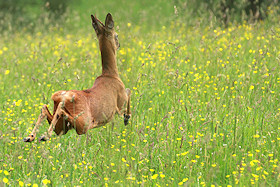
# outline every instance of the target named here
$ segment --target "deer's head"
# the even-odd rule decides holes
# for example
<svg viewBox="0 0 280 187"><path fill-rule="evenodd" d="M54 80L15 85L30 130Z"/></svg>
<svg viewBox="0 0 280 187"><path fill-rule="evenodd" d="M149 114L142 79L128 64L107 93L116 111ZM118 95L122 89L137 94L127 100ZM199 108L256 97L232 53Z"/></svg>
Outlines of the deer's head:
<svg viewBox="0 0 280 187"><path fill-rule="evenodd" d="M114 29L114 22L111 14L109 12L106 17L105 24L105 25L98 19L95 16L91 15L92 23L92 25L97 35L99 42L100 47L101 49L103 45L106 45L106 47L111 47L114 49L112 50L117 50L120 46L118 39L118 36Z"/></svg>

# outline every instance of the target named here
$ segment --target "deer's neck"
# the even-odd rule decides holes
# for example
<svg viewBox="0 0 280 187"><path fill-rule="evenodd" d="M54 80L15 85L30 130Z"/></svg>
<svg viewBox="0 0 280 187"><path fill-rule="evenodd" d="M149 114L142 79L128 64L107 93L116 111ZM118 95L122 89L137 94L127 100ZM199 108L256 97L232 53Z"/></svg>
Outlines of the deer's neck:
<svg viewBox="0 0 280 187"><path fill-rule="evenodd" d="M102 69L102 75L106 75L117 76L118 78L118 71L117 66L116 55L114 50L108 47L104 46L102 47L101 48Z"/></svg>

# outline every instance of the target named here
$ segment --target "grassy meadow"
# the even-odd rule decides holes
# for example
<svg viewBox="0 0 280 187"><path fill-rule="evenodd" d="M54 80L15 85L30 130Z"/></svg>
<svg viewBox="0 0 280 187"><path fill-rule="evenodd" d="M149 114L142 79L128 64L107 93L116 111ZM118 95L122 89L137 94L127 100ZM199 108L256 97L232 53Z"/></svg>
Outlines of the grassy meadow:
<svg viewBox="0 0 280 187"><path fill-rule="evenodd" d="M155 12L152 8L140 13L144 18L137 20L137 13L128 18L129 11L141 9L142 4L137 5L139 9L127 8L133 6L130 2L126 7L114 5L107 9L100 5L96 14L103 22L108 11L112 13L119 36L121 46L117 57L120 76L127 88L132 90L131 106L132 116L128 126L124 126L122 117L118 116L106 126L91 130L86 135L78 136L74 129L62 136L53 135L49 142L39 142L25 143L21 140L30 133L43 105L47 103L52 112L53 103L50 98L55 91L73 89L82 90L92 86L96 77L101 74L101 61L97 38L91 25L90 14L95 12L95 6L79 7L75 13L66 13L67 20L62 24L46 28L40 25L32 33L23 29L16 32L2 32L0 39L0 88L1 92L0 103L0 186L186 186L280 186L280 103L280 30L279 15L269 12L272 16L265 20L253 25L246 23L232 25L227 28L196 22L187 25L183 17L173 15L174 9L171 5L159 11L159 16L163 18L165 10L168 16L156 23L158 18L153 18ZM48 128L47 120L41 127L37 137L44 133Z"/></svg>

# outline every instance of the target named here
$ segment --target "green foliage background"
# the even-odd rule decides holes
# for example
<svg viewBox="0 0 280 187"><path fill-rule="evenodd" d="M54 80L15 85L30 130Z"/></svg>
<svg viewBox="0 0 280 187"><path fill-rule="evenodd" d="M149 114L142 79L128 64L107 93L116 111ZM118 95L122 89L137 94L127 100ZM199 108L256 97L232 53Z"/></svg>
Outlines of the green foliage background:
<svg viewBox="0 0 280 187"><path fill-rule="evenodd" d="M149 0L137 1L63 1L67 5L59 5L58 1L33 1L6 1L6 5L1 2L0 73L0 122L0 186L114 186L175 186L179 185L188 186L276 186L280 184L279 149L280 133L280 86L280 53L279 48L280 32L278 0L273 5L262 8L266 19L248 19L233 11L228 22L221 19L220 5L231 1L185 1ZM100 54L96 37L91 25L90 14L94 14L103 21L108 12L112 12L121 45L117 59L121 78L127 87L132 90L132 117L128 126L124 126L122 117L118 116L110 123L103 127L89 131L86 135L78 136L73 130L62 136L53 136L49 142L41 142L25 143L21 140L30 133L43 105L47 103L50 109L54 106L50 98L56 90L85 89L91 87L95 79L101 73ZM37 135L39 136L47 130L48 126L46 121ZM17 7L11 6L16 2ZM241 0L239 5L246 1Z"/></svg>

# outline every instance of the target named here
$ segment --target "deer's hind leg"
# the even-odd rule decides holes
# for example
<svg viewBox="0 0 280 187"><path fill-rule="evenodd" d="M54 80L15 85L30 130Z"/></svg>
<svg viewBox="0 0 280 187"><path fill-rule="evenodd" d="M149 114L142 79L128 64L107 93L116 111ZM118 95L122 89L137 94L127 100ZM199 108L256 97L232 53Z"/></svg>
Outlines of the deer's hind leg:
<svg viewBox="0 0 280 187"><path fill-rule="evenodd" d="M127 98L127 108L125 113L124 114L124 124L127 125L128 124L128 120L129 120L131 116L130 105L130 99L131 93L130 89L127 88L126 90Z"/></svg>
<svg viewBox="0 0 280 187"><path fill-rule="evenodd" d="M50 126L47 133L39 138L40 141L45 141L49 139L53 131L55 131L57 135L59 135L63 133L65 133L71 128L64 125L67 125L69 121L72 125L74 122L74 118L68 113L64 110L64 106L63 102L60 102L58 105L54 115L53 116L52 120L50 124Z"/></svg>
<svg viewBox="0 0 280 187"><path fill-rule="evenodd" d="M36 136L36 134L39 128L42 124L43 120L47 119L49 123L53 120L53 117L49 111L47 105L43 105L42 110L41 108L41 112L35 125L30 135L29 136L24 138L23 141L26 142L30 142L34 141L34 140Z"/></svg>

